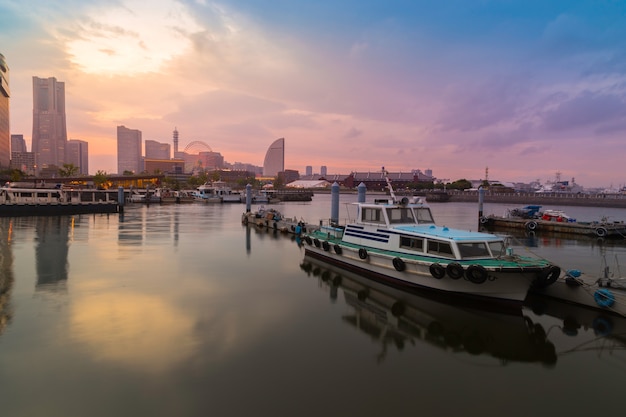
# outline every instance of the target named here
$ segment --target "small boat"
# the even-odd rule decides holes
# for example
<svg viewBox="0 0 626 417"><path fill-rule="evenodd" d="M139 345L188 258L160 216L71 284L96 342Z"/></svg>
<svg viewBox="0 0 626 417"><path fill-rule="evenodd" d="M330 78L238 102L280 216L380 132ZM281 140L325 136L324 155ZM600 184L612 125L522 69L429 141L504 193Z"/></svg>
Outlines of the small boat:
<svg viewBox="0 0 626 417"><path fill-rule="evenodd" d="M155 203L157 204L161 202L161 198L160 196L159 189L153 189L149 188L147 189L143 189L131 188L130 193L128 200L131 203Z"/></svg>
<svg viewBox="0 0 626 417"><path fill-rule="evenodd" d="M615 276L615 272L611 272L605 261L603 271L600 277L584 274L580 271L575 269L566 271L565 275L556 280L554 284L546 288L536 288L530 290L532 294L558 299L562 301L600 310L610 313L626 317L626 277ZM619 265L615 269L619 272ZM615 263L617 266L617 259Z"/></svg>
<svg viewBox="0 0 626 417"><path fill-rule="evenodd" d="M253 212L247 212L242 214L242 223L246 225L254 225L261 228L266 228L269 230L275 230L287 233L298 235L305 232L314 230L315 226L309 225L302 219L285 217L282 213L275 209L271 208L267 209L263 206L260 206L258 210Z"/></svg>
<svg viewBox="0 0 626 417"><path fill-rule="evenodd" d="M165 188L159 191L160 198L161 204L180 204L191 203L195 201L191 191L181 190L173 190Z"/></svg>
<svg viewBox="0 0 626 417"><path fill-rule="evenodd" d="M562 210L551 210L547 209L542 211L540 205L528 205L524 207L507 210L503 216L490 215L481 218L480 222L485 228L502 229L522 229L532 233L537 231L564 234L584 235L602 238L612 238L610 237L622 238L626 238L626 224L622 221L618 221L610 222L606 217L599 221L585 222L577 221L576 219L569 216Z"/></svg>
<svg viewBox="0 0 626 417"><path fill-rule="evenodd" d="M354 203L357 209L355 219L345 225L332 224L324 225L314 232L305 234L305 254L399 286L433 290L453 296L461 296L507 304L522 304L530 287L547 287L561 275L561 269L544 259L537 259L513 254L504 237L486 233L458 230L436 225L429 207L422 199L404 197L397 200L390 182L387 178L391 199Z"/></svg>

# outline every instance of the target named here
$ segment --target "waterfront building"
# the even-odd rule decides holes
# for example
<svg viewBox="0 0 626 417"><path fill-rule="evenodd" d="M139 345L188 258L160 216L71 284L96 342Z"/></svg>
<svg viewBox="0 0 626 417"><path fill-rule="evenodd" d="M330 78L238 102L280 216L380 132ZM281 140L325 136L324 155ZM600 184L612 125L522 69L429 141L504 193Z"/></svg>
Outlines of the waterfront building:
<svg viewBox="0 0 626 417"><path fill-rule="evenodd" d="M78 168L78 174L89 175L88 155L88 142L81 140L76 139L68 140L67 147L67 162L72 164Z"/></svg>
<svg viewBox="0 0 626 417"><path fill-rule="evenodd" d="M153 140L145 140L145 153L144 155L146 159L159 159L166 160L171 158L171 145L167 143L163 143Z"/></svg>
<svg viewBox="0 0 626 417"><path fill-rule="evenodd" d="M310 165L305 167L305 175L307 176L311 176L313 174L312 167L312 165L311 167Z"/></svg>
<svg viewBox="0 0 626 417"><path fill-rule="evenodd" d="M274 177L278 175L278 173L284 171L284 161L285 139L281 138L276 140L271 144L266 153L264 161L263 170L263 177Z"/></svg>
<svg viewBox="0 0 626 417"><path fill-rule="evenodd" d="M327 175L327 166L321 166L320 170L320 174L322 177L326 177Z"/></svg>
<svg viewBox="0 0 626 417"><path fill-rule="evenodd" d="M185 165L185 159L177 159L163 158L165 159L149 158L147 156L144 160L144 171L147 173L164 173L183 174L183 170Z"/></svg>
<svg viewBox="0 0 626 417"><path fill-rule="evenodd" d="M0 53L0 168L8 168L10 164L10 125L9 102L10 97L9 80L9 69L4 56Z"/></svg>
<svg viewBox="0 0 626 417"><path fill-rule="evenodd" d="M142 148L142 132L139 130L126 128L126 127L122 125L117 127L117 146L118 174L122 174L125 172L139 173L143 171Z"/></svg>
<svg viewBox="0 0 626 417"><path fill-rule="evenodd" d="M17 169L23 172L27 175L34 176L35 174L35 157L33 152L11 152L11 156L10 169Z"/></svg>
<svg viewBox="0 0 626 417"><path fill-rule="evenodd" d="M55 77L43 78L33 76L33 119L32 142L32 150L35 156L36 170L38 172L43 169L54 170L66 163L66 149L67 139L65 105L65 83L57 81Z"/></svg>

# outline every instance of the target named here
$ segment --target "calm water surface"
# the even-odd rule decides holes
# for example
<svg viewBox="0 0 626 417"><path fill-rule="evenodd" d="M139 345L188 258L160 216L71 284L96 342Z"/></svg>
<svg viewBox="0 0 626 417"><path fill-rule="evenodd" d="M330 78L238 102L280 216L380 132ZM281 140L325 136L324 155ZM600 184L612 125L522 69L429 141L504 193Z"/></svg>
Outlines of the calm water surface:
<svg viewBox="0 0 626 417"><path fill-rule="evenodd" d="M292 237L245 227L239 222L245 205L189 205L177 206L127 206L124 215L90 215L69 217L0 219L0 414L6 416L297 416L463 415L468 416L585 416L622 411L622 392L626 377L626 320L592 311L540 299L513 316L452 306L379 286L363 278L304 259L304 251ZM614 270L626 262L626 243L582 240L519 236L514 250L545 257L564 267L599 275L605 262ZM476 230L478 208L476 204L444 203L431 205L438 224ZM330 216L330 195L316 195L312 203L288 203L276 206L285 214L313 222ZM581 220L594 220L603 216L626 221L626 210L567 207L565 212ZM485 214L500 214L509 206L490 204L484 207ZM354 201L356 196L341 196L341 202ZM340 218L347 217L342 204Z"/></svg>

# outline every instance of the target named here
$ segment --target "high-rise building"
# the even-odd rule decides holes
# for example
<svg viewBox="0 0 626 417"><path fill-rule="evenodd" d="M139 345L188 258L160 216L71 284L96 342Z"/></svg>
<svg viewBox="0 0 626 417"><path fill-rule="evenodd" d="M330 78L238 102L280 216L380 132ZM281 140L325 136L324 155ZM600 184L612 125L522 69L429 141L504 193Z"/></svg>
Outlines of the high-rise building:
<svg viewBox="0 0 626 417"><path fill-rule="evenodd" d="M66 161L66 149L67 139L65 105L65 82L58 82L55 77L43 78L33 77L33 118L32 151L35 155L36 168L37 172L47 168L61 167Z"/></svg>
<svg viewBox="0 0 626 417"><path fill-rule="evenodd" d="M327 176L327 166L321 166L320 173L321 176L323 177Z"/></svg>
<svg viewBox="0 0 626 417"><path fill-rule="evenodd" d="M139 173L143 171L142 154L142 135L141 131L134 129L129 129L122 125L117 127L117 144L118 174L122 174L125 172Z"/></svg>
<svg viewBox="0 0 626 417"><path fill-rule="evenodd" d="M264 161L263 170L263 176L268 177L275 177L280 172L284 171L284 159L285 139L281 138L276 140L271 144L266 153Z"/></svg>
<svg viewBox="0 0 626 417"><path fill-rule="evenodd" d="M81 140L73 139L68 141L67 146L67 161L73 165L78 168L78 173L82 175L89 175L88 156L88 142Z"/></svg>
<svg viewBox="0 0 626 417"><path fill-rule="evenodd" d="M308 176L312 176L313 172L312 169L312 165L311 167L310 165L305 167L305 175Z"/></svg>
<svg viewBox="0 0 626 417"><path fill-rule="evenodd" d="M10 94L9 85L9 69L6 63L5 58L1 53L0 55L0 168L8 168L10 164L10 126L9 103Z"/></svg>
<svg viewBox="0 0 626 417"><path fill-rule="evenodd" d="M165 160L171 158L171 144L163 143L152 140L145 140L145 159L160 159Z"/></svg>
<svg viewBox="0 0 626 417"><path fill-rule="evenodd" d="M27 152L26 142L24 138L23 134L11 134L11 152Z"/></svg>

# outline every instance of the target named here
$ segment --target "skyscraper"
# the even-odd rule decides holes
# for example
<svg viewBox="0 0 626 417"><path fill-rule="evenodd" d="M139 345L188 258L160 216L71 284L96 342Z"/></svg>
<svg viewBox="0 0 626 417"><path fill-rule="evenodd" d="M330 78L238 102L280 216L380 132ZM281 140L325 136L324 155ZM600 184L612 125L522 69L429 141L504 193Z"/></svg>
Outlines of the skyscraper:
<svg viewBox="0 0 626 417"><path fill-rule="evenodd" d="M6 63L4 56L0 53L0 168L5 169L9 167L10 161L10 128L9 105L10 92L9 87L9 69Z"/></svg>
<svg viewBox="0 0 626 417"><path fill-rule="evenodd" d="M268 177L274 177L280 172L284 171L284 153L285 139L281 138L276 140L271 144L266 153L264 161L263 170L263 176Z"/></svg>
<svg viewBox="0 0 626 417"><path fill-rule="evenodd" d="M82 175L89 175L88 156L88 142L82 140L72 139L67 142L67 161L73 165L78 168L78 173Z"/></svg>
<svg viewBox="0 0 626 417"><path fill-rule="evenodd" d="M66 149L67 139L65 105L65 82L58 82L55 77L41 78L33 76L33 118L32 151L34 153L37 172L46 168L61 167L66 161Z"/></svg>
<svg viewBox="0 0 626 417"><path fill-rule="evenodd" d="M135 173L139 173L143 171L142 154L142 132L135 129L129 129L122 125L117 127L118 174L122 174L127 171Z"/></svg>

